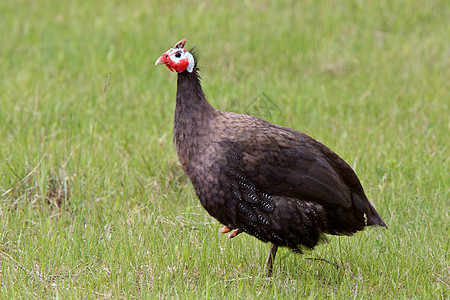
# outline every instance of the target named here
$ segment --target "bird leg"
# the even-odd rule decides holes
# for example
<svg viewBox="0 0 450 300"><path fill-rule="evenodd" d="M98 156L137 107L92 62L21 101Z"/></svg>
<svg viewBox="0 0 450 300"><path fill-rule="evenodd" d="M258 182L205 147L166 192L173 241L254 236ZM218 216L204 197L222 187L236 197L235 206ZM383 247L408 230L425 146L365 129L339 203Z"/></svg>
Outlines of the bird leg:
<svg viewBox="0 0 450 300"><path fill-rule="evenodd" d="M219 230L220 231L218 232L223 234L231 232L228 237L230 238L234 238L235 237L239 234L243 232L242 230L238 229L232 232L231 231L233 230L226 226L225 226Z"/></svg>
<svg viewBox="0 0 450 300"><path fill-rule="evenodd" d="M275 259L278 247L278 246L272 243L271 244L270 249L267 260L267 276L270 277L272 276L273 266L273 262Z"/></svg>

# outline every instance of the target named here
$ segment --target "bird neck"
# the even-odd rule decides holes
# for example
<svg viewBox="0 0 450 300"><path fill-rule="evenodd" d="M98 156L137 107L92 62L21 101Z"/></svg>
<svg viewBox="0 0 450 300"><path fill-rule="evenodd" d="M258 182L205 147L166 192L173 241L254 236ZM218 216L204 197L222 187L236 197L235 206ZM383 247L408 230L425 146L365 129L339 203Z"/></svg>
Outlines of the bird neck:
<svg viewBox="0 0 450 300"><path fill-rule="evenodd" d="M215 110L208 102L204 93L203 92L200 79L195 68L192 73L186 71L178 74L176 102L174 126L174 141L177 143L188 140L196 136L211 116Z"/></svg>
<svg viewBox="0 0 450 300"><path fill-rule="evenodd" d="M199 76L196 69L194 68L193 72L190 73L186 71L178 74L177 85L176 105L176 109L186 111L196 111L200 112L203 110L207 111L213 108L207 101L205 95L203 92Z"/></svg>

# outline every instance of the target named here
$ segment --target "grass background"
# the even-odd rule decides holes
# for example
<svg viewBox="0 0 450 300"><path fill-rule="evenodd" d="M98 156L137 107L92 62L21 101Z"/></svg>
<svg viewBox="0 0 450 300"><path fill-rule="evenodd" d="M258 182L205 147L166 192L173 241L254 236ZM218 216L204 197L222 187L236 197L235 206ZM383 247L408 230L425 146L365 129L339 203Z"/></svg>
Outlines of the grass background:
<svg viewBox="0 0 450 300"><path fill-rule="evenodd" d="M449 298L449 138L450 2L443 0L421 1L166 1L6 1L0 3L0 269L0 298L144 298L148 297L205 298L398 298ZM373 202L390 229L371 228L352 237L334 237L308 254L299 257L284 249L279 251L272 280L264 277L264 263L269 246L245 234L233 240L218 235L219 224L203 210L180 166L171 141L177 77L162 66L154 67L155 59L181 38L198 47L204 89L212 104L219 109L254 114L276 123L301 130L331 147L354 167ZM339 270L323 262L304 259L319 256L341 265Z"/></svg>

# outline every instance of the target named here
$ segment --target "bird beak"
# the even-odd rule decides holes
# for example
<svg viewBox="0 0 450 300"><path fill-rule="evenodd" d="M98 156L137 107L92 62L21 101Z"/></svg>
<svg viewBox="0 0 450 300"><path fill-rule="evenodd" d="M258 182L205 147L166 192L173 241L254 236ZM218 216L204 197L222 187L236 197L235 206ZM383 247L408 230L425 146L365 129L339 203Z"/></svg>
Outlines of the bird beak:
<svg viewBox="0 0 450 300"><path fill-rule="evenodd" d="M173 62L170 60L169 55L170 50L166 52L156 60L155 65L165 64L173 73L174 71L174 70L172 66L171 66Z"/></svg>
<svg viewBox="0 0 450 300"><path fill-rule="evenodd" d="M155 65L165 64L165 60L164 60L163 56L161 56L156 60Z"/></svg>

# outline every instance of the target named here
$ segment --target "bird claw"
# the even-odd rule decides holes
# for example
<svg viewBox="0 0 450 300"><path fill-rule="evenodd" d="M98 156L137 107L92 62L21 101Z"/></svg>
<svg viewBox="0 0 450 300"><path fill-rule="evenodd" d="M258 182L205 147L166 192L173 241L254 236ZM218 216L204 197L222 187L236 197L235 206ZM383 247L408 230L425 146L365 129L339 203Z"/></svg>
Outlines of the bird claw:
<svg viewBox="0 0 450 300"><path fill-rule="evenodd" d="M234 232L230 233L228 237L230 238L230 239L235 237L244 231L241 230L239 229L235 230Z"/></svg>
<svg viewBox="0 0 450 300"><path fill-rule="evenodd" d="M225 234L226 233L230 232L231 230L229 227L225 226L223 228L219 229L219 233Z"/></svg>
<svg viewBox="0 0 450 300"><path fill-rule="evenodd" d="M231 232L228 236L229 238L233 238L237 236L238 235L243 232L242 230L238 229L232 232L232 229L228 228L230 227L224 226L223 228L219 229L219 233L221 233L223 234Z"/></svg>

